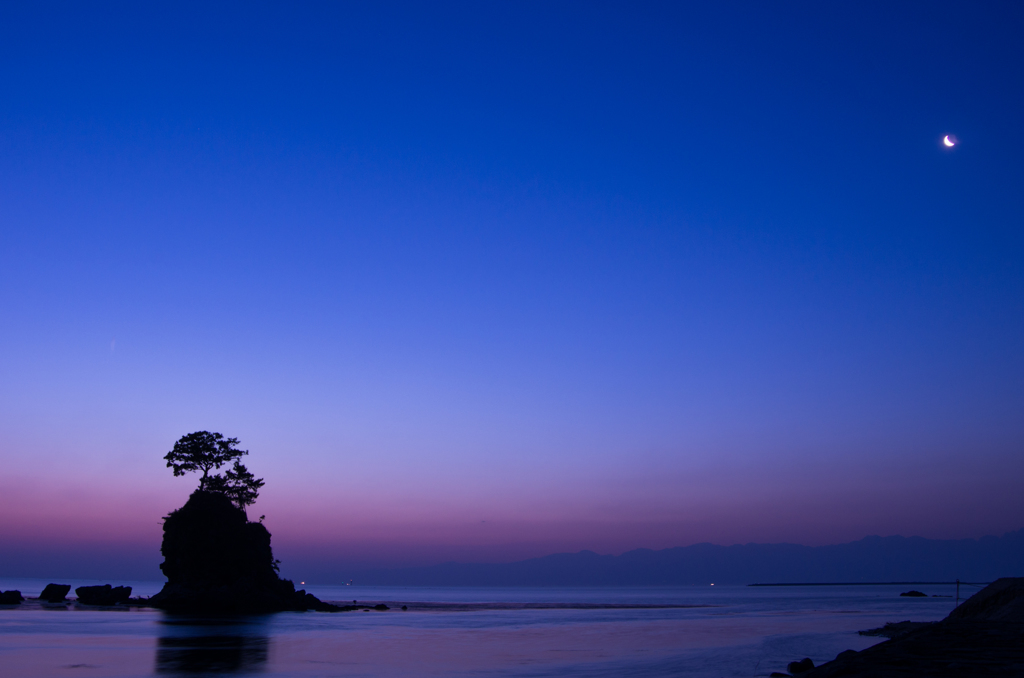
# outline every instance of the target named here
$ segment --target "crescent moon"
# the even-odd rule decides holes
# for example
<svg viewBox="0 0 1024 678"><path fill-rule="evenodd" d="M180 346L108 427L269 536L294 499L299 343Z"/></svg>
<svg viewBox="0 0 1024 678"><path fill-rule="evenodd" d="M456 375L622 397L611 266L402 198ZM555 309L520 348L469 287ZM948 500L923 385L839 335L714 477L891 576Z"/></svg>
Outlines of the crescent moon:
<svg viewBox="0 0 1024 678"><path fill-rule="evenodd" d="M943 139L943 142L946 147L952 147L956 144L953 140L951 140L949 135L945 135Z"/></svg>

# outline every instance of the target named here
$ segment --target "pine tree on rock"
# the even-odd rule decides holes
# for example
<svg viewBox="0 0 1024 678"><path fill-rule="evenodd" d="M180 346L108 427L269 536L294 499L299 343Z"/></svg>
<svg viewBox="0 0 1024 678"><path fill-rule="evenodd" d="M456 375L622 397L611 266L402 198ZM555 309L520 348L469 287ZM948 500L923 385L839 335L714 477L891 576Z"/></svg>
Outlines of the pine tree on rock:
<svg viewBox="0 0 1024 678"><path fill-rule="evenodd" d="M225 438L222 434L205 431L199 431L182 436L175 444L172 450L164 457L168 467L173 469L174 476L182 476L189 472L203 471L199 489L206 489L209 472L243 456L248 454L248 450L240 450L236 448L239 442L238 438Z"/></svg>
<svg viewBox="0 0 1024 678"><path fill-rule="evenodd" d="M202 472L199 486L184 505L165 516L161 549L165 561L159 566L168 579L162 590L148 601L151 606L174 612L208 614L263 613L287 610L339 611L344 608L321 601L303 590L296 591L293 582L280 577L278 563L273 556L270 533L262 523L249 521L245 509L255 501L265 481L254 476L239 460L248 451L238 449L238 439L206 431L199 431L181 437L164 459L177 477L193 472ZM231 466L222 474L214 472L230 462Z"/></svg>
<svg viewBox="0 0 1024 678"><path fill-rule="evenodd" d="M198 431L181 437L175 444L173 449L164 458L176 477L188 473L202 471L199 490L221 493L229 497L238 508L243 509L255 502L260 488L264 485L263 479L258 479L238 460L249 452L238 448L239 438L226 438L219 432ZM222 475L209 473L233 461L233 467Z"/></svg>

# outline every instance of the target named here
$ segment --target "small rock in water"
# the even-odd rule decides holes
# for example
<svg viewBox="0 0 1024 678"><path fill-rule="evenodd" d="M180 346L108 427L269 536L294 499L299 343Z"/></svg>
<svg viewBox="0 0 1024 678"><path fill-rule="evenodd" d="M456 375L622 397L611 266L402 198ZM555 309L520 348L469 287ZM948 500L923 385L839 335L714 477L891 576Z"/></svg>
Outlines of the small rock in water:
<svg viewBox="0 0 1024 678"><path fill-rule="evenodd" d="M815 668L813 661L809 658L805 658L799 661L790 662L787 666L787 670L792 674L796 674L803 673L812 669Z"/></svg>
<svg viewBox="0 0 1024 678"><path fill-rule="evenodd" d="M912 590L910 591L904 592L899 595L902 597L927 597L927 594L916 590Z"/></svg>
<svg viewBox="0 0 1024 678"><path fill-rule="evenodd" d="M99 605L108 606L127 602L131 596L132 587L125 587L123 586L113 587L109 585L87 586L79 587L75 589L76 594L80 603L90 605Z"/></svg>
<svg viewBox="0 0 1024 678"><path fill-rule="evenodd" d="M19 590L0 591L0 604L11 605L19 604L24 599Z"/></svg>
<svg viewBox="0 0 1024 678"><path fill-rule="evenodd" d="M40 600L53 603L63 602L71 587L70 585L61 585L50 583L43 590L39 597Z"/></svg>

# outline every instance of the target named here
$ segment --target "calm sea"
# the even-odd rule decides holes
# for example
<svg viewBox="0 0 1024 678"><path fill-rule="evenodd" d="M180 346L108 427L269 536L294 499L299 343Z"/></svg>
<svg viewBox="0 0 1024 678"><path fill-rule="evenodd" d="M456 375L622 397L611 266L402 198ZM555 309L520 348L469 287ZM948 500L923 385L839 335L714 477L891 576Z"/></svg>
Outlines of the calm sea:
<svg viewBox="0 0 1024 678"><path fill-rule="evenodd" d="M858 636L856 631L902 620L928 621L943 618L955 604L952 598L900 598L907 586L773 587L718 586L657 588L428 588L305 585L306 589L326 601L386 603L393 608L387 612L288 613L248 618L205 620L173 616L147 609L97 610L71 604L54 608L0 606L0 672L5 678L182 675L340 676L649 677L685 676L706 678L765 676L806 655L819 664L846 649L861 650L881 639ZM19 589L28 596L36 596L47 581L0 579L0 589ZM161 588L157 582L111 582L135 586L134 595L151 595ZM914 586L928 594L953 595L949 586ZM65 580L74 586L99 583Z"/></svg>

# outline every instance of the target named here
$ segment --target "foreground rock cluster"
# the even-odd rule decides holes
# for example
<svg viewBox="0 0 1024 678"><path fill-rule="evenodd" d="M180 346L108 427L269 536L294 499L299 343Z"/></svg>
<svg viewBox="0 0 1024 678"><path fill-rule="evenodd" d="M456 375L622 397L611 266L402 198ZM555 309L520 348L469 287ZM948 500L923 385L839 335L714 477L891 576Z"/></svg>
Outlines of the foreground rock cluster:
<svg viewBox="0 0 1024 678"><path fill-rule="evenodd" d="M246 514L222 493L196 490L184 506L168 515L164 521L164 536L161 550L165 560L160 567L168 580L162 590L148 601L149 605L174 612L201 613L258 613L294 610L340 611L344 608L323 602L302 590L296 591L292 581L279 578L270 543L271 535L261 523L248 521Z"/></svg>
<svg viewBox="0 0 1024 678"><path fill-rule="evenodd" d="M115 587L108 585L84 586L76 588L77 603L86 605L99 606L111 606L129 603L132 589L130 586L119 586ZM67 603L67 595L71 588L71 585L49 583L37 597L37 601L54 604ZM25 600L20 591L13 590L0 592L0 604L10 605L19 604Z"/></svg>
<svg viewBox="0 0 1024 678"><path fill-rule="evenodd" d="M859 652L845 651L834 660L815 668L790 666L790 672L805 678L845 678L849 677L904 678L927 676L936 678L974 676L1024 676L1024 578L1002 578L991 584L958 607L943 620L935 623L909 623L891 626L892 639Z"/></svg>

